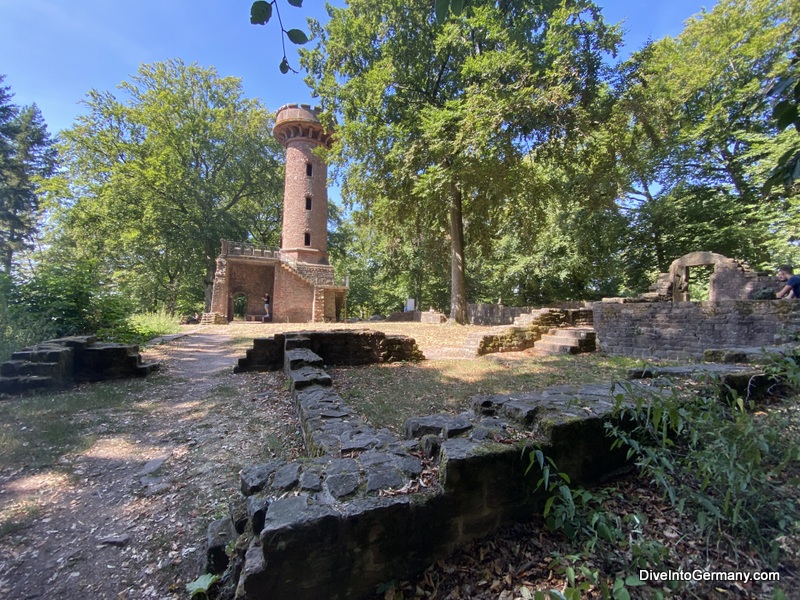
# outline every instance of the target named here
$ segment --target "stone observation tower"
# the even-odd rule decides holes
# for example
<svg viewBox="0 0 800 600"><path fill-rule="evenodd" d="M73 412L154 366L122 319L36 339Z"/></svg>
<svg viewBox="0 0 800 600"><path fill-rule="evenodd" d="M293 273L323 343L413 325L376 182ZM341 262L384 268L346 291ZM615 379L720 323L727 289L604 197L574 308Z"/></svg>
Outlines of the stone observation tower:
<svg viewBox="0 0 800 600"><path fill-rule="evenodd" d="M319 147L330 147L332 135L318 120L316 111L308 105L287 104L277 111L273 135L286 147L286 159L281 248L270 248L245 242L222 241L221 253L218 257L213 289L211 312L203 315L202 323L226 323L238 316L249 321L297 322L343 321L346 317L346 301L347 285L335 285L333 267L328 263L327 244L327 165L312 152ZM266 318L263 298L266 293L270 295L270 313Z"/></svg>
<svg viewBox="0 0 800 600"><path fill-rule="evenodd" d="M307 263L327 265L327 166L312 151L321 146L330 147L331 135L320 123L315 112L308 105L286 105L277 112L273 134L286 148L285 185L283 208L281 254L288 259Z"/></svg>

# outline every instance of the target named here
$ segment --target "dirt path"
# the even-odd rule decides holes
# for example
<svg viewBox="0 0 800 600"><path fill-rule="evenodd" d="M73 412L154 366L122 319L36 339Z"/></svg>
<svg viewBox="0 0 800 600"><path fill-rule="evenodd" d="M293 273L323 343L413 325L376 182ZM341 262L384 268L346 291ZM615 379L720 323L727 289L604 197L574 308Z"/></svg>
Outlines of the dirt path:
<svg viewBox="0 0 800 600"><path fill-rule="evenodd" d="M240 468L271 457L290 458L300 453L301 443L297 420L280 374L232 374L232 366L245 349L232 346L228 337L212 333L200 333L145 351L146 360L162 362L162 371L144 381L113 382L81 387L72 392L52 396L48 401L76 407L63 418L82 430L80 446L52 454L49 466L35 468L0 454L0 514L6 530L0 532L0 597L20 599L186 598L185 585L204 571L205 529L210 521L225 514L228 498L236 498ZM108 408L81 410L82 404L95 402L98 394L111 398ZM33 428L35 414L22 417L11 427ZM18 400L43 404L45 398Z"/></svg>

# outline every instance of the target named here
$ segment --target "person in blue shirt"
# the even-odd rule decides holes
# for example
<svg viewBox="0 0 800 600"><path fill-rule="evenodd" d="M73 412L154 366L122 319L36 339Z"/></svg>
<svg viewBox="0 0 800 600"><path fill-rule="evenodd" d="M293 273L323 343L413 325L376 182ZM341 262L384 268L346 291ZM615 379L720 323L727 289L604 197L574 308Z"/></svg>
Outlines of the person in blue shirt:
<svg viewBox="0 0 800 600"><path fill-rule="evenodd" d="M780 266L778 273L778 279L785 284L783 288L776 293L776 298L800 298L800 276L794 275L792 267L788 265Z"/></svg>

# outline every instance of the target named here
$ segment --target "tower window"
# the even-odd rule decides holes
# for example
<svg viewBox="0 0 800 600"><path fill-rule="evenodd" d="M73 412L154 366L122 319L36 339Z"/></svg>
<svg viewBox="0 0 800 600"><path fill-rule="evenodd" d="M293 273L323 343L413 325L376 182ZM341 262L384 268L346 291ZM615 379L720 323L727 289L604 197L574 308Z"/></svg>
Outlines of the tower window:
<svg viewBox="0 0 800 600"><path fill-rule="evenodd" d="M311 177L313 172L313 167L311 163L307 163L306 166L306 173L307 177Z"/></svg>
<svg viewBox="0 0 800 600"><path fill-rule="evenodd" d="M311 210L312 208L312 200L311 196L306 196L305 199L305 209L307 210Z"/></svg>
<svg viewBox="0 0 800 600"><path fill-rule="evenodd" d="M311 246L311 235L309 232L305 232L304 237L304 245L307 247Z"/></svg>

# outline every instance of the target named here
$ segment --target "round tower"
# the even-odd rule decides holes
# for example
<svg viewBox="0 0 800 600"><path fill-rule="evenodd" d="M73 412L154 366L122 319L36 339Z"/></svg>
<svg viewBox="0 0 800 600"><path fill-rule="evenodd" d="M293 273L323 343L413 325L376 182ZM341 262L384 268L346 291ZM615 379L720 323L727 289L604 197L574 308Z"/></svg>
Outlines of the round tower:
<svg viewBox="0 0 800 600"><path fill-rule="evenodd" d="M286 148L285 183L281 247L282 256L300 262L327 265L327 166L312 151L319 146L330 147L332 133L324 128L317 118L316 111L308 105L288 104L277 111L273 134Z"/></svg>

